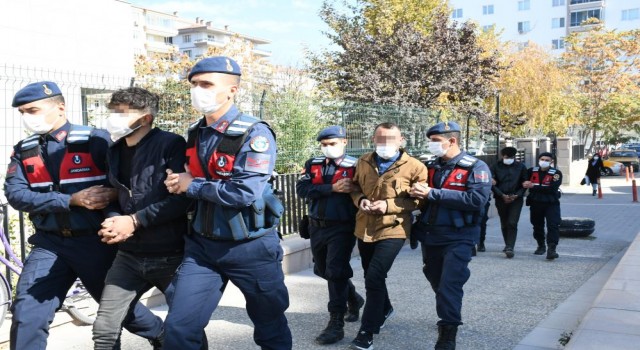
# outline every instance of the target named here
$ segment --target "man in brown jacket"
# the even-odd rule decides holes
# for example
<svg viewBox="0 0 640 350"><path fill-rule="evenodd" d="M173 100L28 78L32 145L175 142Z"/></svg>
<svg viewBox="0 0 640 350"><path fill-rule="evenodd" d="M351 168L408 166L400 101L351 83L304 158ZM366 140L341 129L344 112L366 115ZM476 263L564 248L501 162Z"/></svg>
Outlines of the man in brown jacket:
<svg viewBox="0 0 640 350"><path fill-rule="evenodd" d="M412 212L419 208L421 201L408 195L414 183L424 183L427 179L427 168L418 160L410 156L400 148L403 141L399 127L393 123L383 123L376 126L373 140L376 146L376 152L364 154L358 161L353 182L361 190L351 193L354 203L359 209L357 213L355 233L365 277L366 301L358 334L349 347L356 350L373 349L373 334L378 334L388 318L392 316L394 311L389 298L386 286L386 276L405 241L409 236L412 223Z"/></svg>

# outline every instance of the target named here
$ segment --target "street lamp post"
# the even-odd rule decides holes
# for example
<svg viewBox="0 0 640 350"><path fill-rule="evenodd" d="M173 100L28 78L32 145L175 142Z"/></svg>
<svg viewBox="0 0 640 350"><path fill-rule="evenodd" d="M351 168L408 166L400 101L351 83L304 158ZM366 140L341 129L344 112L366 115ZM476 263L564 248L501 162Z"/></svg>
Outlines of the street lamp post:
<svg viewBox="0 0 640 350"><path fill-rule="evenodd" d="M500 144L500 133L501 129L500 120L500 94L499 91L496 95L496 119L497 123L496 140L496 156L498 160L500 158L499 154Z"/></svg>

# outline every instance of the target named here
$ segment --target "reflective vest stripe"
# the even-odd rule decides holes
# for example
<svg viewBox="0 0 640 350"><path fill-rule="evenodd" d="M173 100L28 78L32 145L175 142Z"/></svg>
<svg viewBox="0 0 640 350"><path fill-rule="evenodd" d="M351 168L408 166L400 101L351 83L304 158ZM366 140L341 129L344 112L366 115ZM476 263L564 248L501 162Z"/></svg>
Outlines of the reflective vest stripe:
<svg viewBox="0 0 640 350"><path fill-rule="evenodd" d="M53 186L53 182L42 182L40 183L30 183L30 186L33 187L46 187Z"/></svg>
<svg viewBox="0 0 640 350"><path fill-rule="evenodd" d="M105 175L100 175L98 176L84 177L80 178L66 179L60 181L60 184L78 183L83 182L88 182L95 181L104 180L108 177Z"/></svg>

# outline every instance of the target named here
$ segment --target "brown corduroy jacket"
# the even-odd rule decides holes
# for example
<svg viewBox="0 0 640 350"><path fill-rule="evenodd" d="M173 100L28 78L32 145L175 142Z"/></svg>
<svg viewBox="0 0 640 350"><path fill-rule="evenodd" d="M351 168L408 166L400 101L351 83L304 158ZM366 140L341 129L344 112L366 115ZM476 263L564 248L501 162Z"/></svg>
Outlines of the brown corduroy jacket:
<svg viewBox="0 0 640 350"><path fill-rule="evenodd" d="M428 173L426 166L418 160L410 156L403 151L399 159L382 175L378 175L378 169L373 153L364 154L358 161L353 182L360 187L361 191L351 193L354 204L358 207L361 200L366 198L371 201L386 200L388 211L384 214L367 214L359 209L356 215L356 222L355 235L365 242L372 242L392 238L401 238L405 239L409 237L412 223L412 212L419 209L422 205L423 201L409 196L409 191L414 183L423 183L427 181Z"/></svg>

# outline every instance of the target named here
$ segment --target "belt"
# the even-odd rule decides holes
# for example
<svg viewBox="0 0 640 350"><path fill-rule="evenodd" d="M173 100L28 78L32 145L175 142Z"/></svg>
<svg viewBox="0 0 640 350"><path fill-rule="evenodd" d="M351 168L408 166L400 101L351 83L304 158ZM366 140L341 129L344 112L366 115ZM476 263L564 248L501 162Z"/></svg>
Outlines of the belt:
<svg viewBox="0 0 640 350"><path fill-rule="evenodd" d="M309 217L309 222L310 226L324 228L336 226L341 225L353 225L353 221L342 221L326 220L322 220L316 219Z"/></svg>
<svg viewBox="0 0 640 350"><path fill-rule="evenodd" d="M64 237L79 237L84 236L97 235L97 230L78 230L62 229L58 231L43 231L44 233Z"/></svg>

